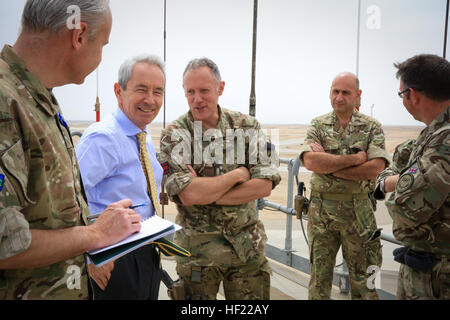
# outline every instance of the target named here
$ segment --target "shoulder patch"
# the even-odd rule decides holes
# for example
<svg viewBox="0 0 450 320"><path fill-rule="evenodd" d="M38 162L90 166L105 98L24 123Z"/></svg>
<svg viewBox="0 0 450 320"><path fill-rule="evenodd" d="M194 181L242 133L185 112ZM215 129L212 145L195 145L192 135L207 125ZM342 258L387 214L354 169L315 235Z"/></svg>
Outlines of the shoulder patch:
<svg viewBox="0 0 450 320"><path fill-rule="evenodd" d="M413 174L409 173L402 175L399 180L396 187L398 192L404 192L410 188L414 183L414 178Z"/></svg>
<svg viewBox="0 0 450 320"><path fill-rule="evenodd" d="M0 174L0 192L2 191L5 179L5 176L2 174Z"/></svg>
<svg viewBox="0 0 450 320"><path fill-rule="evenodd" d="M409 169L409 173L414 174L418 173L417 172L417 169L419 168L416 167L412 167Z"/></svg>

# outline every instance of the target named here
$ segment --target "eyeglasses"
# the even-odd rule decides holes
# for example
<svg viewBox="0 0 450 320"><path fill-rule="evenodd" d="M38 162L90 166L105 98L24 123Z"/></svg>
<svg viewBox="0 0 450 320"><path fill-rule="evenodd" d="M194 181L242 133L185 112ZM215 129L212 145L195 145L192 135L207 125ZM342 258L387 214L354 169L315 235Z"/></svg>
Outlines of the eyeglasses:
<svg viewBox="0 0 450 320"><path fill-rule="evenodd" d="M403 94L407 92L412 89L414 89L416 91L421 91L423 90L419 88L409 87L403 90L404 91L399 91L398 94L399 97L402 98L403 98Z"/></svg>

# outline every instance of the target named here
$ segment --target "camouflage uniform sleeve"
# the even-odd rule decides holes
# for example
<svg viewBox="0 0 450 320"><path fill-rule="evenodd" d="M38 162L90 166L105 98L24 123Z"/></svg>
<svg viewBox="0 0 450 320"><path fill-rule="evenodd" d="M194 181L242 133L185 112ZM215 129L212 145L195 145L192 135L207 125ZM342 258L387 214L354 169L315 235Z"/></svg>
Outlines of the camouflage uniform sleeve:
<svg viewBox="0 0 450 320"><path fill-rule="evenodd" d="M312 149L309 144L315 142L321 144L321 142L319 138L319 132L316 120L313 120L307 130L306 135L306 136L302 145L300 148L299 157L301 167L302 166L304 166L302 155L306 152L312 152Z"/></svg>
<svg viewBox="0 0 450 320"><path fill-rule="evenodd" d="M385 137L381 125L377 120L371 131L371 139L368 146L367 153L367 159L370 160L377 158L381 158L385 159L386 163L386 167L388 167L390 163L390 159L385 147Z"/></svg>
<svg viewBox="0 0 450 320"><path fill-rule="evenodd" d="M281 177L278 171L279 163L278 151L274 149L274 146L266 136L261 129L259 123L256 123L255 128L258 133L258 145L260 149L266 147L266 153L262 152L259 153L258 162L255 164L249 164L249 170L251 179L269 179L272 183L272 190L281 182ZM250 159L253 159L252 155L250 155Z"/></svg>
<svg viewBox="0 0 450 320"><path fill-rule="evenodd" d="M450 133L448 129L444 134L441 134L433 138L421 157L419 157L408 167L400 174L399 180L396 186L394 200L395 206L400 206L402 210L396 210L396 216L395 218L399 225L408 228L414 228L428 221L444 204L448 199L450 188L449 171L450 173Z"/></svg>
<svg viewBox="0 0 450 320"><path fill-rule="evenodd" d="M16 124L9 110L9 106L6 99L0 91L0 259L5 259L18 254L26 250L31 243L31 234L28 223L24 216L20 210L32 201L27 197L27 190L29 171L27 159L27 153L24 152L23 141L18 132ZM16 103L15 101L11 101L9 104Z"/></svg>
<svg viewBox="0 0 450 320"><path fill-rule="evenodd" d="M376 199L381 200L385 198L385 196L379 188L381 181L385 179L386 177L396 175L400 173L404 169L408 163L410 155L415 145L415 139L409 139L404 142L398 145L395 149L391 166L387 168L378 175L376 180L375 195Z"/></svg>
<svg viewBox="0 0 450 320"><path fill-rule="evenodd" d="M393 159L391 167L393 171L395 174L399 174L407 165L410 157L410 155L415 145L416 140L414 139L409 139L404 142L400 144L396 147L393 155Z"/></svg>
<svg viewBox="0 0 450 320"><path fill-rule="evenodd" d="M165 184L166 191L172 201L181 204L181 202L178 198L177 194L183 190L194 179L186 165L191 163L191 135L187 129L177 129L169 127L161 132L160 151L158 158L159 162L163 164L167 162L168 163L169 171Z"/></svg>

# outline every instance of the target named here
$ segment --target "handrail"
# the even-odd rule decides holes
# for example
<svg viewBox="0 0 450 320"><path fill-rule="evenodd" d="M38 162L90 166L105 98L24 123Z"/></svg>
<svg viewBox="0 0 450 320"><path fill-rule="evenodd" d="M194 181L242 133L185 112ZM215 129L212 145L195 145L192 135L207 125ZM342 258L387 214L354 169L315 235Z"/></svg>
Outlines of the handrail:
<svg viewBox="0 0 450 320"><path fill-rule="evenodd" d="M291 206L285 206L274 203L264 199L258 199L258 209L261 210L265 207L268 207L285 213L292 216L296 216L297 214L296 210ZM288 178L291 176L297 176L301 165L298 157L294 158L296 159L280 158L280 163L287 164L288 166ZM381 233L381 239L395 244L402 245L402 243L389 234ZM293 179L288 179L288 205L289 203L289 193L292 199L293 185L291 186L289 185L293 183ZM306 218L302 214L302 218L304 219Z"/></svg>
<svg viewBox="0 0 450 320"><path fill-rule="evenodd" d="M264 199L258 199L258 210L261 210L267 207L274 209L293 216L296 216L297 214L296 210L293 208L288 208L288 207L277 204ZM381 233L381 239L395 244L402 245L402 243L389 234ZM302 219L307 220L307 217L304 215L302 215Z"/></svg>
<svg viewBox="0 0 450 320"><path fill-rule="evenodd" d="M296 211L293 207L294 177L298 176L300 165L300 161L298 157L294 159L279 158L279 162L288 166L288 186L287 205L285 206L262 199L258 199L256 203L258 211L267 207L286 213L285 248L281 249L266 243L266 255L271 258L276 260L284 264L310 274L310 266L309 259L295 254L292 245L292 216L297 215ZM342 264L336 267L334 272L333 283L339 286L341 293L348 294L350 290L349 283L349 275L345 260ZM390 234L381 233L380 239L394 244L401 245L401 242L397 240ZM377 289L378 293L386 299L395 299L394 295L381 289ZM306 243L308 243L307 234L303 231ZM302 214L300 222L307 217ZM337 267L342 266L342 269Z"/></svg>

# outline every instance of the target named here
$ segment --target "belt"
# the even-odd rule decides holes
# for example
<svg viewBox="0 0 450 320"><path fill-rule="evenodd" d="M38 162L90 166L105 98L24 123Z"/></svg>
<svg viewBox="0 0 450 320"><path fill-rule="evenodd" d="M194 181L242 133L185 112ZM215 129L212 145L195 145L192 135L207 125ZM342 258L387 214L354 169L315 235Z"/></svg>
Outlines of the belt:
<svg viewBox="0 0 450 320"><path fill-rule="evenodd" d="M340 201L353 201L354 199L359 200L369 199L368 193L349 194L329 193L323 192L311 191L311 197L315 197L323 200Z"/></svg>
<svg viewBox="0 0 450 320"><path fill-rule="evenodd" d="M436 254L429 252L416 251L407 247L396 248L393 252L394 260L400 263L404 264L413 269L417 271L424 272L428 272L438 263L440 263L439 272L442 271L446 272L450 271L449 269L445 269L449 266L447 258L449 256ZM440 269L444 268L444 270Z"/></svg>

